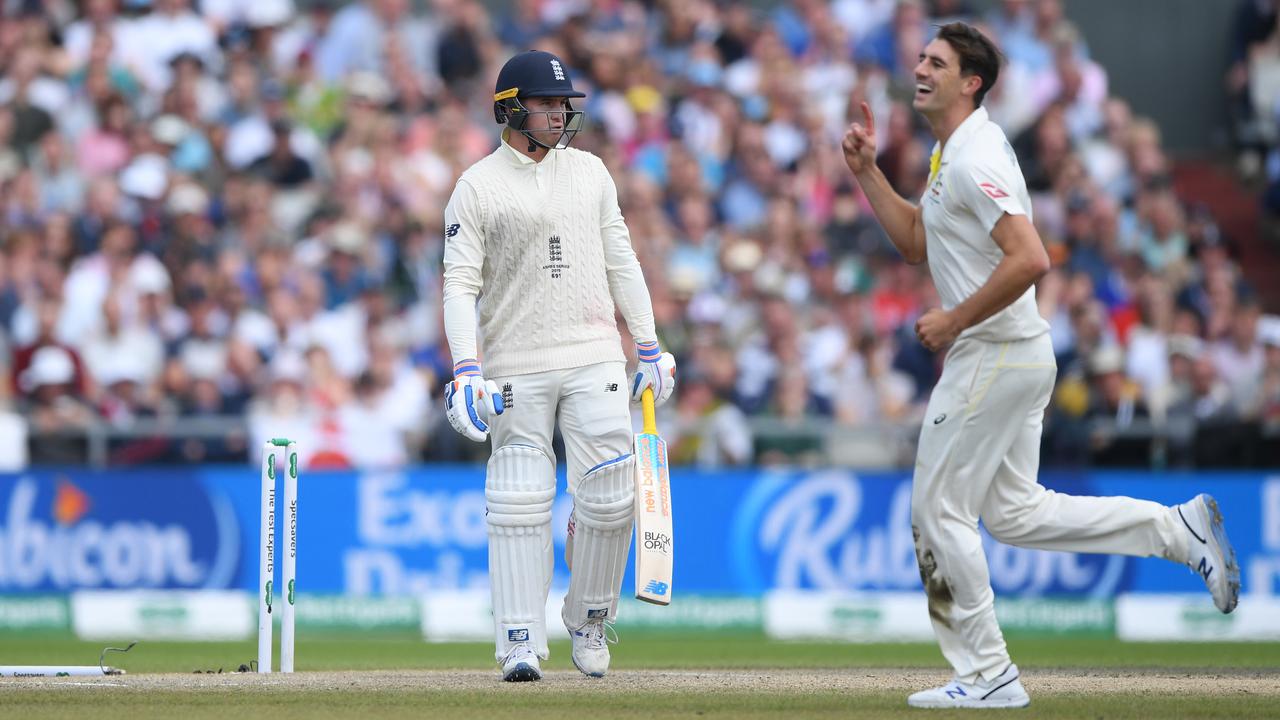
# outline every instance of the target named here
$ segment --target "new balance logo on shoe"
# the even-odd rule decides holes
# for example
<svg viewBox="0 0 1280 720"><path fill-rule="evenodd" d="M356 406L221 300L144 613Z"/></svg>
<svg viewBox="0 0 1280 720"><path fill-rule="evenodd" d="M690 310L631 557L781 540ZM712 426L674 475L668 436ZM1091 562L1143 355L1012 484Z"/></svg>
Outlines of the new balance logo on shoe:
<svg viewBox="0 0 1280 720"><path fill-rule="evenodd" d="M1226 534L1221 510L1216 500L1207 494L1201 494L1175 508L1186 532L1185 540L1187 549L1185 560L1187 567L1202 578L1213 597L1215 606L1223 613L1230 613L1237 607L1240 584L1240 570L1236 555Z"/></svg>
<svg viewBox="0 0 1280 720"><path fill-rule="evenodd" d="M1010 708L1025 707L1030 703L1030 699L1020 682L1016 666L1011 665L1003 673L988 682L979 678L969 683L959 679L953 679L950 684L915 693L908 697L908 704L913 707L932 708Z"/></svg>

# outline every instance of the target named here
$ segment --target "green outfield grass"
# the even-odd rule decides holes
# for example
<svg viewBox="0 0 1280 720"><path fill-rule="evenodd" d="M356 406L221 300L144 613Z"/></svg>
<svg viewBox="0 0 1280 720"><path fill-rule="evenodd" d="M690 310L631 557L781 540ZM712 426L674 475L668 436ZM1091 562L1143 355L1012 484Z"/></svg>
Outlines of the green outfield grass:
<svg viewBox="0 0 1280 720"><path fill-rule="evenodd" d="M220 718L467 718L637 718L680 717L711 718L850 718L949 717L948 713L913 711L904 706L904 692L878 688L857 694L816 689L759 693L745 687L697 691L634 689L610 691L607 683L558 679L529 687L500 684L495 673L492 688L452 690L432 686L432 676L424 675L423 687L311 689L291 683L272 688L208 687L155 690L103 687L6 688L0 679L0 717L189 720ZM1186 691L1173 695L1136 688L1125 692L1033 694L1033 708L1021 716L1056 718L1148 718L1193 717L1260 718L1280 716L1280 643L1127 644L1105 639L1022 638L1011 640L1011 651L1025 674L1056 669L1149 671L1162 668L1189 678ZM626 637L614 649L614 672L620 677L628 670L679 669L720 673L748 673L770 669L925 668L946 672L942 657L932 644L857 645L771 642L759 637L698 635L680 637L649 635ZM428 644L407 636L329 636L298 639L297 664L299 671L492 669L491 646L480 644ZM128 669L130 674L230 670L254 657L255 643L185 643L143 642L127 655L109 655L108 663ZM104 643L77 641L60 637L0 636L0 664L94 664ZM1214 679L1234 675L1260 678L1270 690L1219 695L1206 691ZM567 643L555 643L546 670L570 670Z"/></svg>

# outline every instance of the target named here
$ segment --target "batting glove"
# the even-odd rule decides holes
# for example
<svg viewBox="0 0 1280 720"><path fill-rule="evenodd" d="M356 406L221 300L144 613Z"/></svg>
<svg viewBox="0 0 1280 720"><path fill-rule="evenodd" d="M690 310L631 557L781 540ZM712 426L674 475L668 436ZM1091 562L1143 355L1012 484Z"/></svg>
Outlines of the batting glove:
<svg viewBox="0 0 1280 720"><path fill-rule="evenodd" d="M676 381L675 375L676 367L674 356L666 352L661 352L658 343L654 341L637 343L636 348L639 360L632 384L632 402L640 402L645 389L653 389L655 405L661 405L669 398L675 389Z"/></svg>
<svg viewBox="0 0 1280 720"><path fill-rule="evenodd" d="M482 377L480 363L472 358L455 363L455 379L446 384L444 391L447 417L452 427L465 437L476 442L485 442L489 431L489 418L504 413L505 405L497 384Z"/></svg>

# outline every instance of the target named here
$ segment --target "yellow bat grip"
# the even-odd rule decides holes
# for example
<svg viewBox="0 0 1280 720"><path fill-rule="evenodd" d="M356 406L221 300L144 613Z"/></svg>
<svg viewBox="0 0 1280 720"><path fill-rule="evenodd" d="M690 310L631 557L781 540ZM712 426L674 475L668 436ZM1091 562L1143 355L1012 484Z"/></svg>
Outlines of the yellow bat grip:
<svg viewBox="0 0 1280 720"><path fill-rule="evenodd" d="M652 388L647 388L643 391L641 401L643 417L643 433L648 434L657 434L654 397Z"/></svg>

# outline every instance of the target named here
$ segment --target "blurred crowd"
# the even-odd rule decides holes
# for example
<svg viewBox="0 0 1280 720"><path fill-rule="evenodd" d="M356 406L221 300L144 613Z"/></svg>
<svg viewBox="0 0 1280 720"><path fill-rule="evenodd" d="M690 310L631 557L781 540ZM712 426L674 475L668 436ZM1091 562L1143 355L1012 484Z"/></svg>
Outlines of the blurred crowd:
<svg viewBox="0 0 1280 720"><path fill-rule="evenodd" d="M1258 179L1265 188L1262 204L1273 219L1280 219L1280 23L1280 0L1237 0L1230 33L1228 66L1225 82L1229 98L1228 108L1233 138L1238 152L1241 173L1250 180Z"/></svg>
<svg viewBox="0 0 1280 720"><path fill-rule="evenodd" d="M1046 462L1151 461L1125 439L1144 428L1183 427L1168 462L1214 462L1195 453L1209 429L1280 421L1280 320L1264 314L1206 206L1174 194L1159 128L1108 92L1108 77L1057 0L1004 0L988 15L975 15L965 0L800 0L762 6L704 0L515 0L501 14L474 0L355 0L203 0L5 0L0 35L0 321L10 376L5 399L29 426L32 462L82 461L81 429L102 423L121 430L111 462L242 461L268 436L296 438L312 466L386 467L421 461L474 459L479 451L443 425L438 392L452 365L439 320L443 208L461 171L496 147L492 79L512 51L537 47L565 59L591 122L574 145L600 155L611 170L650 289L662 344L680 360L680 389L660 420L676 463L823 463L832 427L870 432L916 425L941 362L914 341L913 320L938 301L926 270L899 261L843 163L837 144L858 103L867 100L879 120L881 166L902 195L918 198L927 176L931 137L909 105L915 59L940 21L974 20L999 44L1009 61L985 104L1015 145L1033 197L1035 221L1055 261L1037 296L1052 329L1062 377L1046 429ZM183 434L207 419L247 417L242 432Z"/></svg>

